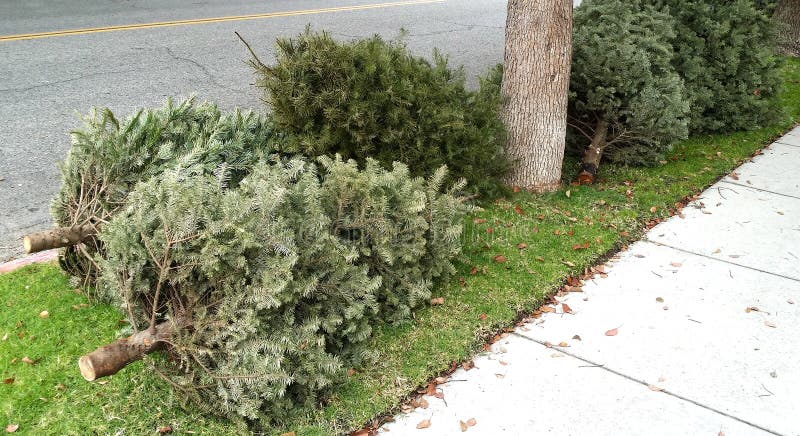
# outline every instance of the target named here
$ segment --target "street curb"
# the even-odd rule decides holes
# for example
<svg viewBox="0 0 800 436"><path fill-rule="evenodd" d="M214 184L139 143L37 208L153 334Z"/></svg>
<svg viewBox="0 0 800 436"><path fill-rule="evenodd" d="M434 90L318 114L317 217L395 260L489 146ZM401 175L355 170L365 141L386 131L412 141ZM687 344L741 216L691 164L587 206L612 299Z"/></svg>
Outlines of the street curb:
<svg viewBox="0 0 800 436"><path fill-rule="evenodd" d="M7 273L28 265L35 263L43 263L55 260L58 256L58 249L53 249L30 255L4 263L0 264L0 274Z"/></svg>

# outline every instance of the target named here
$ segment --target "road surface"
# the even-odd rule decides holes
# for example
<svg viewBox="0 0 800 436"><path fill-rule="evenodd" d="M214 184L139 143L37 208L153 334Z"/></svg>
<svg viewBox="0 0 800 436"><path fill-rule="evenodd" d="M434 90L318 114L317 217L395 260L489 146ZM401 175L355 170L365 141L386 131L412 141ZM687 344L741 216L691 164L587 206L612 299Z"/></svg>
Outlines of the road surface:
<svg viewBox="0 0 800 436"><path fill-rule="evenodd" d="M405 38L412 52L429 57L435 47L448 54L453 64L463 64L472 84L476 75L502 60L506 2L501 0L421 0L388 2L384 0L194 0L3 0L0 5L0 201L0 262L21 255L21 236L50 226L49 204L61 184L57 166L70 146L69 131L81 125L78 116L94 106L107 106L123 117L140 107L161 106L167 97L183 98L194 93L201 99L213 100L225 108L263 109L250 67L245 62L248 53L233 33L238 30L251 44L264 62L273 62L272 49L276 37L296 35L308 24L344 40L378 34L395 38L403 28L408 32ZM69 34L44 35L40 33L90 28ZM114 26L139 25L121 30ZM219 19L239 15L237 20Z"/></svg>

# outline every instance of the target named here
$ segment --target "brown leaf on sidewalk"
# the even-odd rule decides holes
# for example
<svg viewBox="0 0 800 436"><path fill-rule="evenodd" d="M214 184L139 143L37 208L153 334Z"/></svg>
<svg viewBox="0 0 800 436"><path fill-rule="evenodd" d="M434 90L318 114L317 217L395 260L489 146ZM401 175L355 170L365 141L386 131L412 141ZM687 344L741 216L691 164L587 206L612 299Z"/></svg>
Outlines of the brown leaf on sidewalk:
<svg viewBox="0 0 800 436"><path fill-rule="evenodd" d="M745 310L746 313L750 313L752 311L758 312L760 311L759 308L758 308L754 306L749 306L751 307L747 307Z"/></svg>
<svg viewBox="0 0 800 436"><path fill-rule="evenodd" d="M580 341L582 340L580 336L579 335L575 335L571 338L574 340L578 340Z"/></svg>
<svg viewBox="0 0 800 436"><path fill-rule="evenodd" d="M460 420L459 423L460 428L462 432L466 432L468 428L468 425L462 420Z"/></svg>
<svg viewBox="0 0 800 436"><path fill-rule="evenodd" d="M794 300L790 298L790 299L787 300L788 305L789 304L793 304L791 305L795 304L795 301Z"/></svg>
<svg viewBox="0 0 800 436"><path fill-rule="evenodd" d="M766 326L773 328L775 328L777 327L776 324L771 321L767 320L764 322Z"/></svg>
<svg viewBox="0 0 800 436"><path fill-rule="evenodd" d="M565 313L572 314L573 312L569 305L565 304L567 303L562 303L562 311Z"/></svg>
<svg viewBox="0 0 800 436"><path fill-rule="evenodd" d="M474 361L472 360L461 363L461 367L466 371L468 371L474 368L475 366Z"/></svg>
<svg viewBox="0 0 800 436"><path fill-rule="evenodd" d="M652 385L648 385L648 387L651 391L660 392L664 390L664 388L658 386Z"/></svg>
<svg viewBox="0 0 800 436"><path fill-rule="evenodd" d="M431 420L429 419L424 419L417 424L416 428L419 429L425 429L430 427L431 425Z"/></svg>
<svg viewBox="0 0 800 436"><path fill-rule="evenodd" d="M428 384L426 390L426 395L432 396L436 394L436 384L432 382Z"/></svg>
<svg viewBox="0 0 800 436"><path fill-rule="evenodd" d="M539 310L542 312L551 313L555 313L556 311L556 309L554 307L550 306L542 306Z"/></svg>
<svg viewBox="0 0 800 436"><path fill-rule="evenodd" d="M616 336L618 333L618 328L614 328L607 331L605 333L606 336Z"/></svg>
<svg viewBox="0 0 800 436"><path fill-rule="evenodd" d="M656 300L657 302L662 303L664 302L664 299L661 297L657 297Z"/></svg>
<svg viewBox="0 0 800 436"><path fill-rule="evenodd" d="M476 425L477 422L476 421L474 418L471 418L467 420L467 425L471 427Z"/></svg>
<svg viewBox="0 0 800 436"><path fill-rule="evenodd" d="M670 265L677 268L677 267L681 267L682 265L682 263L678 262L671 262Z"/></svg>

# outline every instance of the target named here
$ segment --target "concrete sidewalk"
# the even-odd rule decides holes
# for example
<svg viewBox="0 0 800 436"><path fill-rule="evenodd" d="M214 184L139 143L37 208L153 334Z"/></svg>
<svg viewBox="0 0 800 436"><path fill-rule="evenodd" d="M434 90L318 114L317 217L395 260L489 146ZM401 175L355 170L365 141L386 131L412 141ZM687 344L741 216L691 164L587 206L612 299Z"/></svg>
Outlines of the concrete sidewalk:
<svg viewBox="0 0 800 436"><path fill-rule="evenodd" d="M708 190L683 210L685 218L675 217L653 228L643 241L634 244L607 265L608 276L586 282L583 293L571 293L558 300L568 304L573 313L549 313L495 343L489 353L477 357L472 371L458 370L441 388L443 399L427 396L428 409L418 408L381 428L389 434L462 434L461 421L475 420L475 426L466 426L466 434L551 435L767 435L800 436L800 181L796 170L800 162L800 128L796 129ZM430 420L429 428L416 429L422 420Z"/></svg>

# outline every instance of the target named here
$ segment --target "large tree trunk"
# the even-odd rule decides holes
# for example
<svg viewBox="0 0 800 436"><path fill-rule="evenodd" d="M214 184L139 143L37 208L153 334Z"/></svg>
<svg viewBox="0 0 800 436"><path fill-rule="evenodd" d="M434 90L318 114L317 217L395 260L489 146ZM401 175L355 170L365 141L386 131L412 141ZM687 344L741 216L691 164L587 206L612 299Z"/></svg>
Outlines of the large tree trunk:
<svg viewBox="0 0 800 436"><path fill-rule="evenodd" d="M779 41L781 49L787 54L800 57L800 0L779 0L773 18L779 25Z"/></svg>
<svg viewBox="0 0 800 436"><path fill-rule="evenodd" d="M75 245L93 236L97 233L96 227L90 223L85 225L58 228L31 234L24 237L23 243L26 253L33 253L46 250L65 247Z"/></svg>
<svg viewBox="0 0 800 436"><path fill-rule="evenodd" d="M115 374L129 364L141 358L146 354L154 352L164 346L164 341L169 339L175 329L173 323L168 321L158 324L153 328L141 331L129 337L120 339L110 344L101 347L79 359L79 366L81 374L87 381L92 381L102 377Z"/></svg>
<svg viewBox="0 0 800 436"><path fill-rule="evenodd" d="M577 177L577 182L582 185L594 184L598 168L605 148L607 144L608 125L605 119L601 118L597 122L591 143L587 147L584 153L581 170Z"/></svg>
<svg viewBox="0 0 800 436"><path fill-rule="evenodd" d="M502 114L508 134L506 153L513 162L512 172L507 179L507 184L538 192L555 190L559 187L565 146L567 97L569 85L572 45L572 0L509 0L505 39L504 74L501 91L504 98Z"/></svg>

